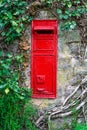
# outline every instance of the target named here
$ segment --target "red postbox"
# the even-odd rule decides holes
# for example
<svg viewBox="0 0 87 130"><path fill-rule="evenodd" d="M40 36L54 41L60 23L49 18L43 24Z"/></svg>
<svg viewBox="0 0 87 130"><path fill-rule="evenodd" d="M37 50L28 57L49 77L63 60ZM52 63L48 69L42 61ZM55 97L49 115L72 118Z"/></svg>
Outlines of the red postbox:
<svg viewBox="0 0 87 130"><path fill-rule="evenodd" d="M57 24L58 26L57 20L33 20L32 23L32 39L31 56L31 79L32 97L35 98L55 98L56 96L56 84L57 66L57 37L58 39L57 32Z"/></svg>

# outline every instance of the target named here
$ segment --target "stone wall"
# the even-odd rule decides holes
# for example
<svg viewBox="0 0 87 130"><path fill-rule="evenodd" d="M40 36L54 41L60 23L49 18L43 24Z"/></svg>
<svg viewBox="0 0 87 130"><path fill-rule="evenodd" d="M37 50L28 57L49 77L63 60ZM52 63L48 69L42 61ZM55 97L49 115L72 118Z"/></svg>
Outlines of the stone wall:
<svg viewBox="0 0 87 130"><path fill-rule="evenodd" d="M81 63L78 57L80 57L79 50L81 40L80 39L79 30L70 31L66 32L67 31L61 31L59 25L58 32L59 32L58 37L58 59L57 76L57 98L52 100L50 99L32 99L32 101L36 106L40 108L44 108L49 106L60 105L64 102L65 99L74 89L76 87L68 84L73 81L72 80L76 75L78 75L76 78L78 78L78 77L80 73L84 73L85 68L86 70L87 65L87 61L84 62L84 64ZM25 67L24 71L25 75L25 85L29 87L30 87L30 56L31 40L31 26L30 24L27 28L26 26L26 30L24 34L21 39L22 43L19 44L21 45L24 41L27 47L28 45L28 49L25 48L25 50L23 52L25 56ZM36 15L34 19L55 19L55 18L50 12L46 11L39 10ZM29 59L26 60L26 56L29 57ZM60 26L60 23L59 24Z"/></svg>

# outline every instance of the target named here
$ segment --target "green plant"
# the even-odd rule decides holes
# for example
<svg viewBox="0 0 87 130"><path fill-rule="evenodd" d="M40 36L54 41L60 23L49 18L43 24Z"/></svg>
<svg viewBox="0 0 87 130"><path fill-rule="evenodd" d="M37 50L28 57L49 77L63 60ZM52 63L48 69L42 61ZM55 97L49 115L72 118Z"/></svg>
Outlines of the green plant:
<svg viewBox="0 0 87 130"><path fill-rule="evenodd" d="M61 25L61 29L63 30L67 30L71 29L71 30L75 28L78 23L79 19L84 16L87 12L87 2L84 0L72 0L74 1L70 0L54 0L56 1L52 0L45 1L47 0L44 1L46 7L47 5L49 9L52 10L53 14L56 14L54 15L58 18L59 22L61 19L62 24Z"/></svg>
<svg viewBox="0 0 87 130"><path fill-rule="evenodd" d="M64 118L64 122L62 127L59 128L59 130L74 130L77 124L78 124L77 119L78 115L78 111L77 113L75 108L74 108L72 109L71 109L73 113L70 120L67 119L69 118Z"/></svg>
<svg viewBox="0 0 87 130"><path fill-rule="evenodd" d="M87 125L86 124L78 123L75 128L74 130L87 130Z"/></svg>
<svg viewBox="0 0 87 130"><path fill-rule="evenodd" d="M21 36L23 31L24 31L25 27L24 25L28 22L30 22L32 19L31 15L30 17L29 17L26 12L27 2L23 0L2 0L0 3L0 28L2 31L1 35L4 37L6 43L11 43L16 39L17 39Z"/></svg>
<svg viewBox="0 0 87 130"><path fill-rule="evenodd" d="M48 127L49 125L50 130L54 130L53 123L52 122L48 122Z"/></svg>
<svg viewBox="0 0 87 130"><path fill-rule="evenodd" d="M36 115L36 109L34 105L33 106L30 100L25 106L24 111L23 118L23 122L24 126L27 130L31 129L29 130L36 130L36 128L34 124L34 118Z"/></svg>
<svg viewBox="0 0 87 130"><path fill-rule="evenodd" d="M71 118L71 121L67 122L65 117L64 125L63 123L62 127L61 127L57 130L87 130L87 124L83 123L78 123L77 119L78 113L77 111L77 114L75 110L74 109L73 114Z"/></svg>
<svg viewBox="0 0 87 130"><path fill-rule="evenodd" d="M18 55L14 57L9 53L3 53L3 51L0 51L0 130L21 130L24 124L24 122L28 124L28 120L30 124L32 124L32 129L34 127L30 119L29 121L28 116L28 114L30 118L30 111L27 110L33 110L32 104L29 103L29 106L26 105L26 103L28 103L30 99L31 94L31 90L27 88L23 88L19 86L19 76L20 78L19 71L17 69L20 64L21 61L22 63L22 57L19 55ZM35 113L35 111L33 115L33 113L31 113L31 118ZM13 70L13 63L15 68ZM26 124L25 129L27 129L27 125ZM31 126L29 125L28 128L31 128Z"/></svg>
<svg viewBox="0 0 87 130"><path fill-rule="evenodd" d="M29 95L27 89L26 91L23 89L18 88L18 87L12 90L12 89L4 87L3 87L1 88L0 89L0 130L20 130L22 128L21 121L21 117L23 120L22 116L24 108L23 108L26 102L25 99L29 97L25 97Z"/></svg>

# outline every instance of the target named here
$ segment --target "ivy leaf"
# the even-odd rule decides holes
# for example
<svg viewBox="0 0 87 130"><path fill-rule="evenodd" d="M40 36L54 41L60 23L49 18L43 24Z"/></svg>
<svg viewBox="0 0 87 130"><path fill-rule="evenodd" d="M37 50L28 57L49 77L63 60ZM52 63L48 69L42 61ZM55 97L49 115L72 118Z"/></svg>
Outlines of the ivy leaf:
<svg viewBox="0 0 87 130"><path fill-rule="evenodd" d="M27 3L23 1L24 2L21 2L20 1L19 6L26 6L27 4Z"/></svg>
<svg viewBox="0 0 87 130"><path fill-rule="evenodd" d="M0 28L1 30L4 26L4 25L0 20Z"/></svg>
<svg viewBox="0 0 87 130"><path fill-rule="evenodd" d="M80 4L80 0L75 0L74 3L76 4Z"/></svg>
<svg viewBox="0 0 87 130"><path fill-rule="evenodd" d="M0 57L2 57L3 53L3 51L0 51Z"/></svg>
<svg viewBox="0 0 87 130"><path fill-rule="evenodd" d="M24 96L20 95L18 93L16 94L19 99L22 100L24 99Z"/></svg>
<svg viewBox="0 0 87 130"><path fill-rule="evenodd" d="M70 26L70 29L74 29L76 26L76 22L74 21L73 20Z"/></svg>
<svg viewBox="0 0 87 130"><path fill-rule="evenodd" d="M8 64L4 64L1 66L5 69L9 69L9 65Z"/></svg>
<svg viewBox="0 0 87 130"><path fill-rule="evenodd" d="M7 95L10 91L10 89L8 88L7 89L6 87L5 92Z"/></svg>
<svg viewBox="0 0 87 130"><path fill-rule="evenodd" d="M1 35L4 36L7 34L4 32L2 32Z"/></svg>
<svg viewBox="0 0 87 130"><path fill-rule="evenodd" d="M19 15L20 13L21 12L17 11L12 15Z"/></svg>
<svg viewBox="0 0 87 130"><path fill-rule="evenodd" d="M11 21L13 26L18 26L17 22L15 21Z"/></svg>
<svg viewBox="0 0 87 130"><path fill-rule="evenodd" d="M15 57L18 62L22 62L23 61L22 56L18 55Z"/></svg>
<svg viewBox="0 0 87 130"><path fill-rule="evenodd" d="M62 13L62 10L61 9L57 9L57 13L60 14Z"/></svg>
<svg viewBox="0 0 87 130"><path fill-rule="evenodd" d="M6 1L9 3L12 1L8 0Z"/></svg>
<svg viewBox="0 0 87 130"><path fill-rule="evenodd" d="M12 15L11 12L7 12L6 14L9 19L12 19Z"/></svg>
<svg viewBox="0 0 87 130"><path fill-rule="evenodd" d="M20 28L16 28L16 32L19 33L23 30Z"/></svg>
<svg viewBox="0 0 87 130"><path fill-rule="evenodd" d="M61 13L59 16L60 21L63 17L63 15Z"/></svg>
<svg viewBox="0 0 87 130"><path fill-rule="evenodd" d="M68 15L63 15L64 20L65 19L68 19Z"/></svg>
<svg viewBox="0 0 87 130"><path fill-rule="evenodd" d="M30 22L34 19L33 18L32 16L28 16L30 17L26 17L28 18L28 22Z"/></svg>
<svg viewBox="0 0 87 130"><path fill-rule="evenodd" d="M2 89L6 87L6 84L2 85L0 85L0 89Z"/></svg>
<svg viewBox="0 0 87 130"><path fill-rule="evenodd" d="M68 8L70 8L72 5L72 3L70 2L67 3Z"/></svg>
<svg viewBox="0 0 87 130"><path fill-rule="evenodd" d="M24 17L21 18L23 19L21 20L26 21L26 18Z"/></svg>
<svg viewBox="0 0 87 130"><path fill-rule="evenodd" d="M7 55L9 59L10 57L10 61L11 59L13 56L9 53ZM8 60L7 59L7 61L8 61Z"/></svg>

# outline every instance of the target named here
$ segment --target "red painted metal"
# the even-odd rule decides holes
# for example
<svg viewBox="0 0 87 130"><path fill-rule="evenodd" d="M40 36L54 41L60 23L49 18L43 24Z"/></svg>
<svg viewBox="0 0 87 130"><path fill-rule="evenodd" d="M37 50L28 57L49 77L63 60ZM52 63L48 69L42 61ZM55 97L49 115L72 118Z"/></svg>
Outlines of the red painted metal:
<svg viewBox="0 0 87 130"><path fill-rule="evenodd" d="M33 20L32 23L32 39L31 56L31 79L32 97L35 98L56 98L56 85L57 65L57 32L57 20Z"/></svg>

